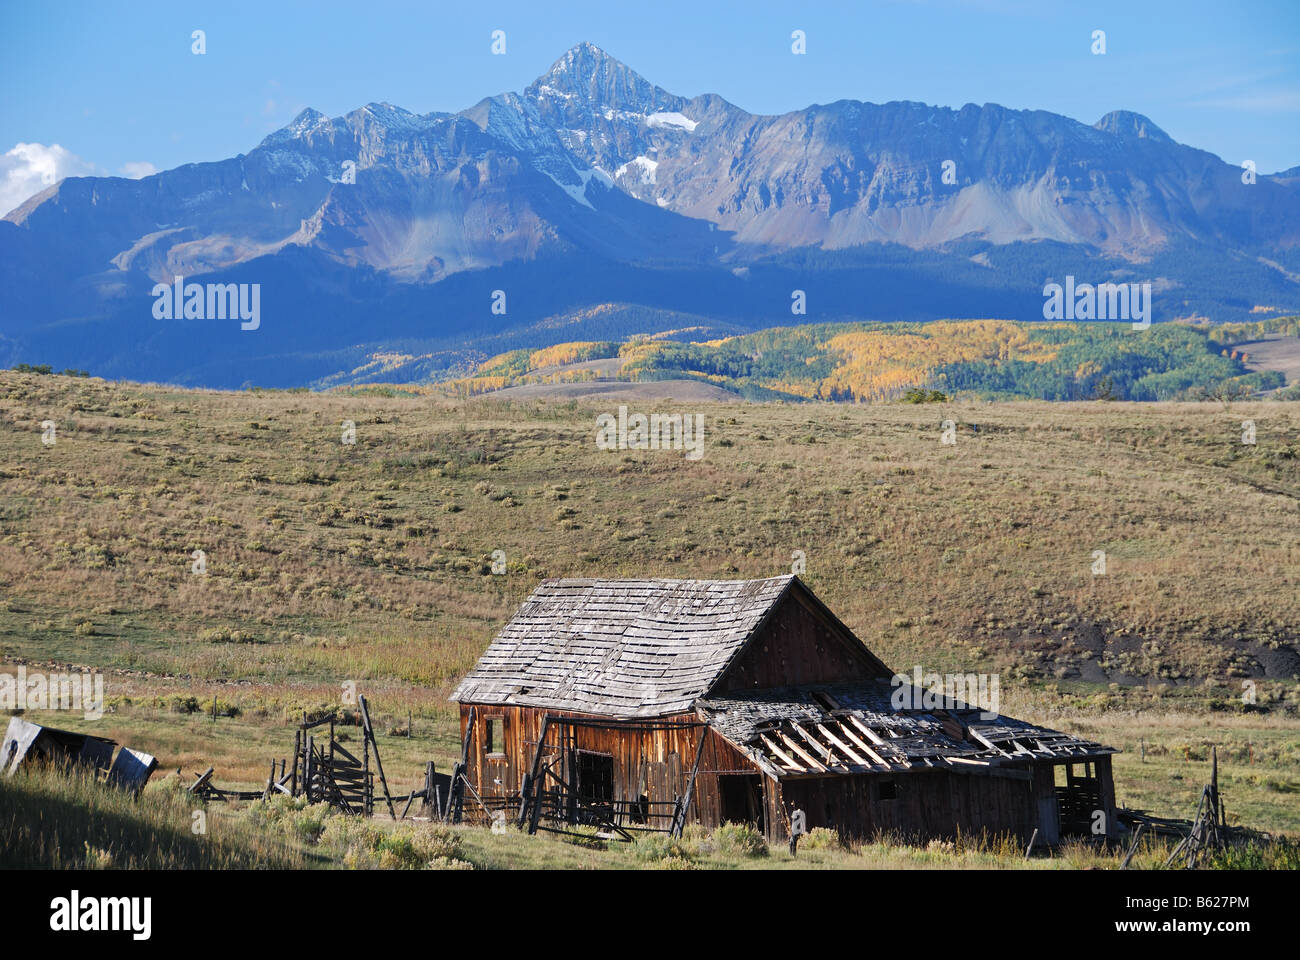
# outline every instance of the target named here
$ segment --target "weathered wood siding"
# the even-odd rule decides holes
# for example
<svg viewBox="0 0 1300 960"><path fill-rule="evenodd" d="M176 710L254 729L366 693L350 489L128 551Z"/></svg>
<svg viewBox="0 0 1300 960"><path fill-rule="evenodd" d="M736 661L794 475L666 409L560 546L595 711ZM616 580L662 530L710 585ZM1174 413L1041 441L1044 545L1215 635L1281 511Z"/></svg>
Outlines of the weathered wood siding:
<svg viewBox="0 0 1300 960"><path fill-rule="evenodd" d="M613 758L615 800L635 801L643 795L652 802L670 803L684 793L702 732L706 740L687 821L712 829L723 821L723 800L718 777L732 775L759 775L762 789L765 834L771 843L787 842L791 812L804 809L808 828L828 827L848 839L863 840L884 832L910 838L968 836L981 833L1011 834L1026 842L1036 827L1041 841L1053 844L1060 839L1052 763L1036 764L1021 777L958 773L943 769L918 769L903 773L797 778L776 781L764 775L716 731L699 727L664 730L643 730L630 720L625 727L576 727L576 748ZM524 774L530 771L545 714L609 722L607 718L524 707L461 704L462 738L472 707L476 718L469 746L468 777L484 798L517 795ZM1115 797L1109 756L1094 760L1108 825L1113 830ZM660 722L687 724L697 720L693 713L658 718ZM493 752L487 752L487 723L493 723Z"/></svg>
<svg viewBox="0 0 1300 960"><path fill-rule="evenodd" d="M720 823L721 803L717 777L721 775L759 773L755 766L714 731L702 727L666 730L641 730L633 720L621 728L576 727L576 748L613 757L615 800L635 801L644 795L652 802L672 802L685 792L702 733L706 740L687 821L711 827ZM531 770L543 718L548 714L610 723L608 718L538 708L466 704L461 704L461 732L464 739L471 707L475 714L474 730L470 740L467 775L477 791L484 797L503 797L518 794L523 776ZM694 713L659 717L657 722L697 723ZM487 723L493 723L493 752L487 752ZM556 733L552 729L547 742L557 743Z"/></svg>
<svg viewBox="0 0 1300 960"><path fill-rule="evenodd" d="M787 840L788 818L793 809L804 809L808 828L823 827L834 829L847 839L867 839L881 832L911 839L929 837L952 838L959 832L966 837L986 830L991 834L1011 833L1026 840L1038 824L1031 780L957 774L944 770L919 770L897 775L862 775L782 780L778 796L769 801L779 803L784 813L775 822L780 831L769 831L771 841Z"/></svg>
<svg viewBox="0 0 1300 960"><path fill-rule="evenodd" d="M918 770L892 775L879 774L768 781L765 794L769 841L787 842L790 816L794 809L804 809L808 828L823 827L834 829L847 839L867 839L882 831L908 838L970 836L986 831L991 835L1012 834L1026 843L1037 828L1040 842L1052 844L1062 840L1054 783L1054 763L1040 763L1025 772L1027 779L957 773L947 770ZM1116 834L1114 792L1110 757L1094 759L1109 834Z"/></svg>
<svg viewBox="0 0 1300 960"><path fill-rule="evenodd" d="M714 686L712 692L726 692L748 689L778 687L821 682L838 682L870 679L891 674L882 670L858 640L829 619L798 591L791 591L756 634L747 647Z"/></svg>
<svg viewBox="0 0 1300 960"><path fill-rule="evenodd" d="M1034 797L1039 820L1040 838L1045 844L1056 844L1061 838L1060 824L1060 812L1056 793L1054 767L1050 764L1042 764L1034 767Z"/></svg>
<svg viewBox="0 0 1300 960"><path fill-rule="evenodd" d="M1102 804L1106 812L1106 820L1107 834L1112 837L1119 836L1111 755L1098 757L1094 761L1096 774L1100 780Z"/></svg>

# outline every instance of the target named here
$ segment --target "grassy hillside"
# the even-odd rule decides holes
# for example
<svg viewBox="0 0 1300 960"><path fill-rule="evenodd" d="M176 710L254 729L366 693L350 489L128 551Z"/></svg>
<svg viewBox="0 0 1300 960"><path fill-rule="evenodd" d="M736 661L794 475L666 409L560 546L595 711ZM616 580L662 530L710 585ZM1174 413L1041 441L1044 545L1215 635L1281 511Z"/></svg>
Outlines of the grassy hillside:
<svg viewBox="0 0 1300 960"><path fill-rule="evenodd" d="M270 758L288 755L298 711L339 704L341 684L353 680L379 709L385 764L396 791L411 788L429 758L443 769L458 747L447 693L541 576L763 577L789 571L795 550L806 555L806 581L872 649L898 670L999 672L1005 712L1088 734L1124 749L1115 771L1121 802L1167 815L1190 815L1212 744L1220 744L1229 813L1265 830L1300 832L1300 723L1296 717L1300 660L1300 403L951 403L916 405L715 405L689 408L705 415L705 456L695 462L674 451L599 451L594 441L598 403L261 392L202 392L27 373L0 372L0 653L9 664L77 664L105 670L112 711L94 730L161 756L163 771L217 766L219 782L261 784ZM956 444L940 443L942 420L955 421ZM1257 444L1240 442L1245 419L1255 420ZM205 552L207 574L192 574L193 551ZM56 422L55 444L41 443L44 420ZM1093 575L1094 551L1106 552L1106 574ZM45 721L89 729L88 722L62 715ZM1255 683L1256 704L1242 703L1243 680ZM356 444L343 444L343 421L355 422ZM492 575L492 552L500 550L508 572ZM213 695L228 718L206 719ZM416 736L401 737L411 712Z"/></svg>

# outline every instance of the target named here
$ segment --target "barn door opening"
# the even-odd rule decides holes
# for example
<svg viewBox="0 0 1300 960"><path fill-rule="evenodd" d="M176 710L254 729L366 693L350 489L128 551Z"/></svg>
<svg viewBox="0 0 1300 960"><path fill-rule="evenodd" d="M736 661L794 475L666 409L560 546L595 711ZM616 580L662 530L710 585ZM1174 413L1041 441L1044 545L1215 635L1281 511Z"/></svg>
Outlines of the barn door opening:
<svg viewBox="0 0 1300 960"><path fill-rule="evenodd" d="M760 774L719 775L719 785L721 804L721 822L752 823L761 834L765 829L763 810L763 794Z"/></svg>
<svg viewBox="0 0 1300 960"><path fill-rule="evenodd" d="M588 807L589 811L600 817L613 818L614 784L614 763L611 755L580 750L576 750L575 755L574 788L578 798Z"/></svg>

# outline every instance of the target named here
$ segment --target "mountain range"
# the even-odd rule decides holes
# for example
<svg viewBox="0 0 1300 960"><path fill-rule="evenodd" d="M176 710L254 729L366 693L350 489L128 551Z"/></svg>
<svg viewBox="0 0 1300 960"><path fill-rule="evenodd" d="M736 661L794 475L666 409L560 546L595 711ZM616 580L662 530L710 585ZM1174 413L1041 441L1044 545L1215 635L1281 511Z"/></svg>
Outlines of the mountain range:
<svg viewBox="0 0 1300 960"><path fill-rule="evenodd" d="M0 366L27 361L88 369L99 375L212 386L285 386L436 376L476 358L516 347L645 333L701 338L811 320L923 320L944 317L1042 318L1043 284L1072 274L1080 282L1151 282L1155 318L1245 319L1257 308L1300 306L1300 168L1255 177L1207 152L1176 142L1145 116L1118 110L1089 125L1053 113L970 104L954 110L911 102L867 103L846 99L777 116L754 115L713 94L684 98L658 87L595 46L581 42L524 90L490 97L461 112L422 114L375 102L333 119L309 108L244 155L188 165L137 180L81 176L57 182L0 219ZM186 282L259 285L261 317L254 330L236 320L156 316L155 286ZM804 290L807 313L791 313L794 290Z"/></svg>

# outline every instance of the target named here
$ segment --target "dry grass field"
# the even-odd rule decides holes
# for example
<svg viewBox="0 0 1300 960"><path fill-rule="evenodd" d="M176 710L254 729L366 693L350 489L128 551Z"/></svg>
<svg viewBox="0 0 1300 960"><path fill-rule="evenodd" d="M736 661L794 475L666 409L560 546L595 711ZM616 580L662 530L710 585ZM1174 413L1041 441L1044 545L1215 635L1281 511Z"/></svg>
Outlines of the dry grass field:
<svg viewBox="0 0 1300 960"><path fill-rule="evenodd" d="M1260 340L1242 342L1236 346L1248 354L1250 358L1246 365L1249 370L1275 370L1282 373L1286 378L1288 385L1300 383L1300 337L1290 337L1279 335L1273 335Z"/></svg>
<svg viewBox="0 0 1300 960"><path fill-rule="evenodd" d="M806 557L805 581L877 653L898 671L997 672L1004 712L1089 735L1123 749L1115 773L1120 802L1167 816L1190 816L1217 744L1229 817L1268 831L1300 835L1300 403L767 405L646 401L634 411L703 413L706 449L698 461L678 451L600 451L594 442L596 416L617 411L607 398L442 400L360 393L212 392L0 371L0 655L6 668L79 666L104 671L110 712L99 722L61 714L34 718L100 734L159 755L162 775L216 766L218 783L262 784L270 758L288 755L300 711L338 705L343 683L352 682L380 711L380 743L395 792L412 787L428 758L444 769L459 746L448 691L542 576L764 577L789 572L796 550ZM955 421L956 443L941 443L941 421ZM505 553L506 574L490 572L496 550ZM55 421L54 444L41 442L45 420ZM1242 443L1245 420L1255 422L1255 444ZM355 424L355 444L343 443L345 420ZM203 551L206 573L194 573L194 551ZM222 718L205 716L215 695Z"/></svg>

